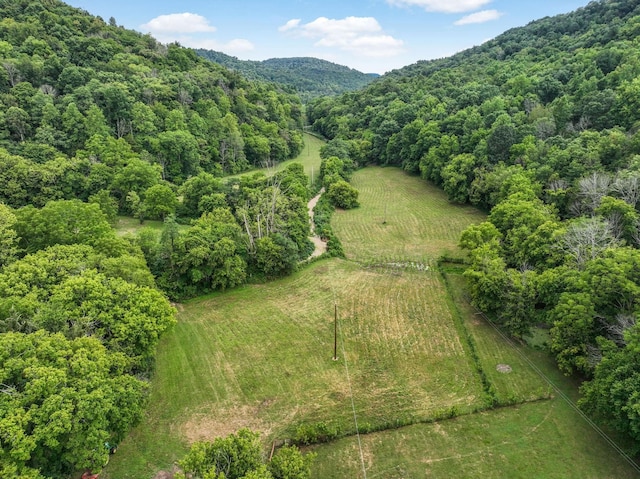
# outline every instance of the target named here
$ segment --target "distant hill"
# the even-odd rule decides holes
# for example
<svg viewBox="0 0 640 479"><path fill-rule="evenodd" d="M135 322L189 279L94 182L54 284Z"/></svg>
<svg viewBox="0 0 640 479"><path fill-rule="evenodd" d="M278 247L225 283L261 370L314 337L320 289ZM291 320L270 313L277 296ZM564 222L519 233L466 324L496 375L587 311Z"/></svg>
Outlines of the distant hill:
<svg viewBox="0 0 640 479"><path fill-rule="evenodd" d="M300 95L304 102L322 96L332 96L364 87L380 75L374 74L366 74L351 68L323 60L310 57L276 58L260 61L246 61L216 51L201 49L194 50L198 55L228 68L239 72L249 79L262 80L280 83L294 88Z"/></svg>

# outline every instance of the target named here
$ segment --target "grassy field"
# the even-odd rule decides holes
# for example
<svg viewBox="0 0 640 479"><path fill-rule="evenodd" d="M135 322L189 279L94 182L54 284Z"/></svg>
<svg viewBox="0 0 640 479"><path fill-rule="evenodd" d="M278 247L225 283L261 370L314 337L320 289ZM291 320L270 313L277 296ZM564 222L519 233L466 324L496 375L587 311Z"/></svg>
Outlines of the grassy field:
<svg viewBox="0 0 640 479"><path fill-rule="evenodd" d="M229 176L226 178L233 178L257 172L263 172L268 175L272 174L283 169L288 165L294 162L302 163L306 175L312 180L319 174L321 160L319 152L325 141L307 133L303 133L305 145L304 148L296 158L279 163L274 167L266 168L262 168Z"/></svg>
<svg viewBox="0 0 640 479"><path fill-rule="evenodd" d="M347 260L332 259L316 262L286 279L262 285L249 285L179 305L179 324L160 343L149 408L142 424L124 441L102 477L114 479L151 478L160 470L169 470L191 442L225 435L245 426L262 432L266 448L271 440L294 437L298 426L322 424L344 436L355 431L352 403L361 431L388 429L362 436L362 457L354 435L312 448L318 453L314 475L318 479L363 477L361 456L369 478L474 477L635 477L617 456L561 399L551 398L551 388L527 365L526 361L468 306L463 296L464 280L456 268L438 271L436 258L442 254L461 256L456 245L460 230L483 217L471 208L450 205L439 191L395 169L369 168L355 173L354 183L361 191L361 209L336 214L334 226L347 252ZM542 352L521 348L565 389L576 394L574 385L564 380ZM340 319L338 361L333 361L333 305L337 303ZM491 394L497 402L517 405L487 410ZM496 371L499 364L508 364L512 371L507 374ZM435 420L455 414L456 419Z"/></svg>
<svg viewBox="0 0 640 479"><path fill-rule="evenodd" d="M483 407L483 391L477 374L446 306L439 300L445 293L436 274L429 272L406 272L395 274L363 268L352 262L334 259L316 263L287 279L267 285L251 285L181 305L180 321L175 330L161 344L148 419L122 446L109 471L109 477L147 477L153 468L147 469L150 461L158 468L166 467L184 451L184 441L213 438L247 426L262 432L266 440L294 437L297 425L322 422L344 434L355 431L351 406L352 393L361 427L375 428L394 427L400 422L426 421L441 416L454 405L462 414ZM340 326L339 361L333 361L333 300L339 305ZM164 438L157 451L144 451L159 439ZM350 382L346 378L345 358L348 363Z"/></svg>
<svg viewBox="0 0 640 479"><path fill-rule="evenodd" d="M141 229L146 227L155 231L159 234L161 233L163 226L163 222L160 220L146 220L141 224L138 219L124 216L118 216L116 224L114 226L118 235L136 234Z"/></svg>
<svg viewBox="0 0 640 479"><path fill-rule="evenodd" d="M361 262L382 263L404 261L431 263L443 254L460 255L457 244L461 231L471 224L483 221L484 216L473 207L451 205L443 192L430 184L395 168L369 167L354 174L352 183L360 192L359 200L362 206L356 209L336 212L332 225L336 234L341 240L348 258Z"/></svg>
<svg viewBox="0 0 640 479"><path fill-rule="evenodd" d="M591 441L594 432L583 422L575 421L573 411L561 399L528 403L511 407L474 414L432 424L416 425L400 429L361 436L364 460L368 478L500 478L581 479L630 478L635 477L626 465L614 455L613 451L598 440ZM314 449L318 453L313 477L325 479L364 478L360 458L360 451L356 438L350 437Z"/></svg>

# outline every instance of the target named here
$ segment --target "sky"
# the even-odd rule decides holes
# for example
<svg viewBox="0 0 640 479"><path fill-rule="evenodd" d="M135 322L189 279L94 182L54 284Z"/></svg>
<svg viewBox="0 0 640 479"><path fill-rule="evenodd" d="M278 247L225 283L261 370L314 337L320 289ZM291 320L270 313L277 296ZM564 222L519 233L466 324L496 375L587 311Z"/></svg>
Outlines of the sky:
<svg viewBox="0 0 640 479"><path fill-rule="evenodd" d="M423 60L446 57L489 40L511 28L521 26L540 18L569 12L586 5L590 0L270 0L65 0L68 4L81 8L108 21L112 16L120 26L150 34L163 43L178 41L182 46L220 51L243 60L261 60L272 58L311 56L344 65L366 73L384 73Z"/></svg>

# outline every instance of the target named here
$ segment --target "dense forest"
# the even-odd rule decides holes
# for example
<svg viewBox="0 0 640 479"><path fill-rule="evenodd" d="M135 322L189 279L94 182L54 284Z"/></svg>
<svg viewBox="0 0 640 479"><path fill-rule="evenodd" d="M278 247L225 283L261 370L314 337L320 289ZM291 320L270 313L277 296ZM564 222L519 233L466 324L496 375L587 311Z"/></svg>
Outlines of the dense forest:
<svg viewBox="0 0 640 479"><path fill-rule="evenodd" d="M175 323L175 308L168 301L289 274L312 251L307 204L311 192L301 164L294 164L270 177L260 173L229 180L222 177L295 157L303 149L303 111L299 97L285 87L249 80L175 44L164 45L149 36L130 31L58 1L1 0L0 9L0 478L62 478L86 468L97 472L108 460L109 452L142 417L157 344L161 335ZM138 236L119 236L112 227L118 215L165 221L161 232L144 227Z"/></svg>
<svg viewBox="0 0 640 479"><path fill-rule="evenodd" d="M633 0L601 0L569 14L548 18L508 31L487 43L443 60L421 62L390 73L362 91L316 100L307 111L314 128L357 164L396 165L442 187L452 202L470 203L490 212L487 222L469 228L462 236L461 246L469 251L468 277L472 302L517 338L526 338L534 328L548 332L548 346L563 371L583 377L581 408L635 439L640 450L640 249L640 6Z"/></svg>
<svg viewBox="0 0 640 479"><path fill-rule="evenodd" d="M289 86L297 92L304 103L316 98L324 96L332 96L359 89L365 86L378 76L377 74L366 74L353 69L320 59L307 57L281 58L274 58L262 61L244 61L217 51L201 49L195 49L196 53L201 56L237 72L250 79L267 81Z"/></svg>

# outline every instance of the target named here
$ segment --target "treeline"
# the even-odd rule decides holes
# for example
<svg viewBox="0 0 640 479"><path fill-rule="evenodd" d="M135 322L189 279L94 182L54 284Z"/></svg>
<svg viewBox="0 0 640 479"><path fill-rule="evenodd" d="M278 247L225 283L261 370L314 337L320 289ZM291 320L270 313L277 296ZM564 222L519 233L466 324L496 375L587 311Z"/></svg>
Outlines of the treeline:
<svg viewBox="0 0 640 479"><path fill-rule="evenodd" d="M151 270L157 279L158 284L171 298L182 299L217 290L222 290L251 281L271 279L287 275L295 271L298 262L308 257L313 250L313 243L309 240L310 229L307 205L310 195L308 181L301 164L294 163L270 177L257 173L223 181L204 172L187 180L180 189L181 201L178 206L178 212L183 219L192 218L189 226L181 228L173 216L167 216L161 236L151 229L140 230L137 238Z"/></svg>
<svg viewBox="0 0 640 479"><path fill-rule="evenodd" d="M490 212L487 222L467 229L460 244L470 252L469 283L473 302L516 337L526 337L535 325L550 330L549 347L563 370L584 377L582 407L640 442L640 423L637 412L640 388L639 319L640 309L640 228L638 204L640 191L640 7L635 1L595 1L571 14L544 19L510 31L484 44L444 60L421 62L383 77L361 92L315 101L307 111L315 129L325 136L346 143L352 161L398 166L442 187L452 201L473 204Z"/></svg>
<svg viewBox="0 0 640 479"><path fill-rule="evenodd" d="M340 65L320 59L307 57L275 58L262 61L244 61L217 51L196 48L195 52L200 56L240 73L248 79L272 82L288 86L299 95L304 103L322 96L334 96L345 92L359 89L365 86L375 79L379 75L363 73L345 66Z"/></svg>

